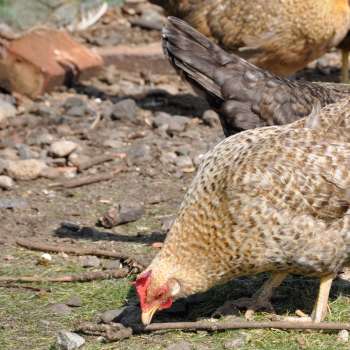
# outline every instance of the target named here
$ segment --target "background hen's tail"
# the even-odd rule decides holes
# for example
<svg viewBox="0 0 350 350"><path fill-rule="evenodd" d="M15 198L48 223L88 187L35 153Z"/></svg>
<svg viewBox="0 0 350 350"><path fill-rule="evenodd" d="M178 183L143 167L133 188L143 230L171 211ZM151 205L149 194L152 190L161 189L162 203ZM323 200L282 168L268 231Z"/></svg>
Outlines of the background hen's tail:
<svg viewBox="0 0 350 350"><path fill-rule="evenodd" d="M216 80L215 76L218 68L231 61L230 55L213 43L206 37L194 29L185 22L175 17L169 17L167 25L163 29L163 48L164 52L176 70L189 81L199 94L213 102L222 103L224 99L220 86Z"/></svg>
<svg viewBox="0 0 350 350"><path fill-rule="evenodd" d="M308 115L313 111L315 106L323 106L348 96L348 92L339 91L335 89L330 89L308 82L294 81L278 77L264 70L257 67L234 54L228 53L212 42L185 22L175 17L169 17L168 22L163 30L163 51L175 68L194 88L196 92L207 100L211 107L219 112L220 120L226 136L242 130L269 125L280 125L289 123Z"/></svg>

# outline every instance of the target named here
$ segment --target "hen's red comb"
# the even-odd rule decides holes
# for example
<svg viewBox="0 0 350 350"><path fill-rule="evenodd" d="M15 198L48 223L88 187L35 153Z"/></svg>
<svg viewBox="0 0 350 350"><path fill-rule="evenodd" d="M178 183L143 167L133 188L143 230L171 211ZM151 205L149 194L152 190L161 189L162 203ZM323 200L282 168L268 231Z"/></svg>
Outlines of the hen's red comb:
<svg viewBox="0 0 350 350"><path fill-rule="evenodd" d="M151 270L150 270L141 274L134 283L136 290L140 300L141 309L145 309L144 308L146 305L146 295L148 286L149 286L151 274Z"/></svg>

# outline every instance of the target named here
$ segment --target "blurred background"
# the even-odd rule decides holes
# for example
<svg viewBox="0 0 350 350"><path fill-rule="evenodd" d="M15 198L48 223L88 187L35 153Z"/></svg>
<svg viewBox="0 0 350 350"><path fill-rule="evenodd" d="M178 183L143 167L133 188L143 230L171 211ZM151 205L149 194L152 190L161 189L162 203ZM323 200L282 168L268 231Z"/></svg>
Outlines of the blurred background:
<svg viewBox="0 0 350 350"><path fill-rule="evenodd" d="M0 21L18 31L26 30L34 26L41 25L51 25L57 27L65 27L70 30L82 30L94 23L105 13L109 5L120 5L124 0L34 0L25 1L19 0L0 0Z"/></svg>

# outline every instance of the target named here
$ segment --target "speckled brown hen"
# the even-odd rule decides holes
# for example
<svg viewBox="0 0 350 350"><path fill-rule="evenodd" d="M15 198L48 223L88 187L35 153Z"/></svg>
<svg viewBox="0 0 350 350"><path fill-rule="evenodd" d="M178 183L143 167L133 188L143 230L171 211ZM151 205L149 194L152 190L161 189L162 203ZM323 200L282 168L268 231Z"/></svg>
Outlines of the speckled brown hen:
<svg viewBox="0 0 350 350"><path fill-rule="evenodd" d="M171 17L163 30L163 48L166 55L175 68L194 88L197 93L205 98L213 109L217 110L226 136L232 135L238 131L269 125L281 125L289 123L308 115L314 110L324 106L350 96L349 90L345 92L338 88L328 88L315 83L300 81L292 81L285 78L281 78L257 67L234 54L229 54L204 36L181 20Z"/></svg>
<svg viewBox="0 0 350 350"><path fill-rule="evenodd" d="M249 60L256 65L278 75L287 76L303 68L311 61L321 56L343 39L350 28L350 8L347 0L257 0L253 1L237 0L150 0L164 7L169 15L180 17L186 21L206 36L214 39L220 46Z"/></svg>
<svg viewBox="0 0 350 350"><path fill-rule="evenodd" d="M178 214L161 250L146 270L137 278L136 285L141 304L143 324L148 324L157 310L170 307L174 299L205 291L215 285L224 283L236 277L271 271L272 277L254 297L249 306L253 307L267 304L274 288L278 286L289 273L320 277L320 289L312 316L313 321L320 322L326 315L328 297L333 278L341 268L350 265L350 101L346 100L328 106L306 118L285 126L273 126L245 131L225 139L206 155L185 197Z"/></svg>

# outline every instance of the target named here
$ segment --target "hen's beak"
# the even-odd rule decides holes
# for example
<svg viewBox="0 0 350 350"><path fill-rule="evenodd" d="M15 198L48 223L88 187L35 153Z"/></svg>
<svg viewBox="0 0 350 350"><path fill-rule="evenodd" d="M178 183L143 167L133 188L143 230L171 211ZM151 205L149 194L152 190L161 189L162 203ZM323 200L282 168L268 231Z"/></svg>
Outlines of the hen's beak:
<svg viewBox="0 0 350 350"><path fill-rule="evenodd" d="M158 309L158 306L154 306L146 311L142 312L141 318L143 325L147 326L148 325L150 324L153 317L153 316Z"/></svg>

